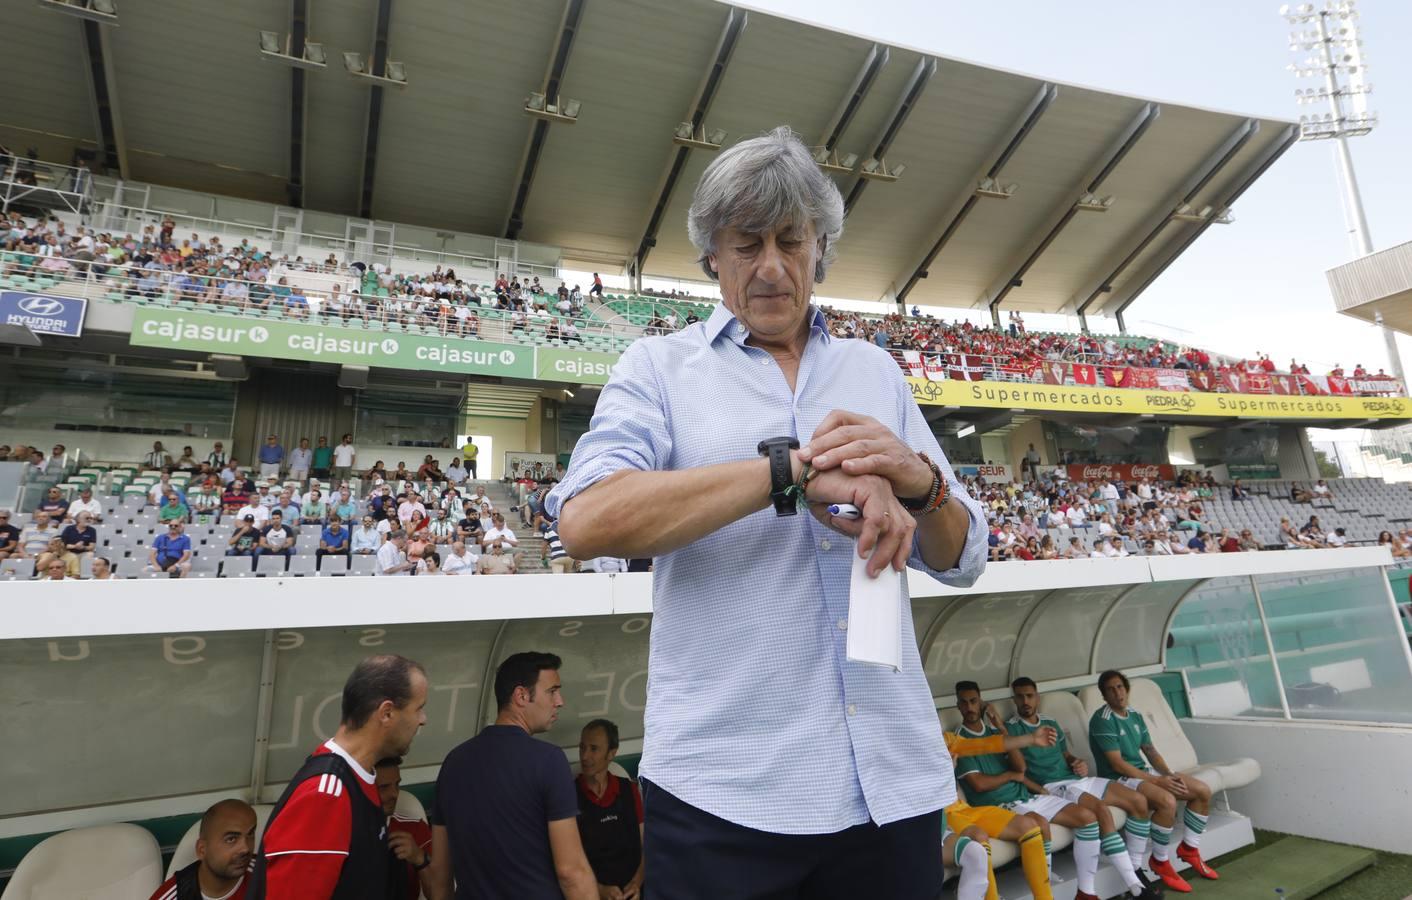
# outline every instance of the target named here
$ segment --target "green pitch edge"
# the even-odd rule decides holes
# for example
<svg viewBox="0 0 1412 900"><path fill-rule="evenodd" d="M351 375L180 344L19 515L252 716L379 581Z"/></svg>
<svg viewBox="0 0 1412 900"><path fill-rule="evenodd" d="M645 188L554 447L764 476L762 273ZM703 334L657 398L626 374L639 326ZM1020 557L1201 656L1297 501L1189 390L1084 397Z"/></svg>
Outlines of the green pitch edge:
<svg viewBox="0 0 1412 900"><path fill-rule="evenodd" d="M1338 885L1374 864L1377 854L1371 850L1294 836L1289 836L1223 865L1217 863L1220 876L1219 881L1205 881L1190 871L1182 873L1193 883L1202 900L1304 900Z"/></svg>

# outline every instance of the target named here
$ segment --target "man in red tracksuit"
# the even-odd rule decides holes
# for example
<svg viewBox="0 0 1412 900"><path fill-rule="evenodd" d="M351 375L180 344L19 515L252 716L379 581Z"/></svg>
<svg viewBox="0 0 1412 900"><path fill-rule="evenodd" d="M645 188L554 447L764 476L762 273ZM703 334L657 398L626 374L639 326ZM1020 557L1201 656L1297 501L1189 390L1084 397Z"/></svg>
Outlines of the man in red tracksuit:
<svg viewBox="0 0 1412 900"><path fill-rule="evenodd" d="M343 688L341 725L334 737L315 749L291 781L269 817L251 879L248 900L382 900L386 895L389 865L386 823L375 782L374 768L378 759L406 755L419 728L426 723L427 679L422 665L395 654L365 658L354 670Z"/></svg>
<svg viewBox="0 0 1412 900"><path fill-rule="evenodd" d="M255 849L256 813L250 805L239 799L221 800L209 808L202 817L196 845L196 861L176 872L152 893L150 900L202 900L209 897L218 900L245 900L249 883L247 878Z"/></svg>

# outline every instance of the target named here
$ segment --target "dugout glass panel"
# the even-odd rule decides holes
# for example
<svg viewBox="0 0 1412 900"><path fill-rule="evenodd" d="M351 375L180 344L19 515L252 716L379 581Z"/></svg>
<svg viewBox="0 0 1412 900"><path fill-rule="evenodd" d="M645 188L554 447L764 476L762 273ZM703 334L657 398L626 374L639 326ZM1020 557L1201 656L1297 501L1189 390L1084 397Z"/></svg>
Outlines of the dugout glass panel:
<svg viewBox="0 0 1412 900"><path fill-rule="evenodd" d="M1025 620L1048 591L1023 591L965 597L947 615L929 648L925 648L924 667L933 696L951 696L957 680L975 680L983 690L1008 686L1009 668L1016 641Z"/></svg>
<svg viewBox="0 0 1412 900"><path fill-rule="evenodd" d="M450 749L479 731L483 692L488 692L487 666L501 622L495 621L456 622L339 628L288 629L276 633L275 680L265 782L271 784L287 781L313 749L336 733L340 718L342 686L357 663L369 655L397 652L421 663L429 676L427 723L416 736L404 767L439 765ZM377 579L386 586L388 604L395 604L399 593L416 587L409 579Z"/></svg>
<svg viewBox="0 0 1412 900"><path fill-rule="evenodd" d="M1173 622L1166 666L1171 669L1183 669L1187 677L1192 715L1216 717L1247 716L1284 718L1274 667L1264 637L1251 580L1248 576L1229 576L1206 580L1186 597Z"/></svg>
<svg viewBox="0 0 1412 900"><path fill-rule="evenodd" d="M555 727L538 738L564 748L577 748L582 726L594 718L607 718L619 726L620 742L640 741L644 734L643 716L646 700L648 645L651 617L645 614L637 616L605 616L508 621L500 642L497 662L515 652L532 649L553 652L564 661L560 673L564 703ZM495 703L487 704L485 725L494 720Z"/></svg>
<svg viewBox="0 0 1412 900"><path fill-rule="evenodd" d="M1016 661L1014 676L1027 676L1041 683L1052 680L1090 673L1090 660L1094 637L1104 616L1132 586L1128 585L1107 585L1088 588L1068 588L1053 591L1034 613L1033 620L1025 623L1022 641L1015 651Z"/></svg>
<svg viewBox="0 0 1412 900"><path fill-rule="evenodd" d="M1352 570L1256 576L1290 710L1293 718L1412 724L1412 672L1409 667L1407 639L1390 603L1385 570L1372 567Z"/></svg>
<svg viewBox="0 0 1412 900"><path fill-rule="evenodd" d="M1134 586L1113 609L1094 639L1097 643L1093 671L1098 672L1111 668L1123 669L1162 662L1167 623L1173 610L1181 600L1198 582L1193 580L1148 583Z"/></svg>
<svg viewBox="0 0 1412 900"><path fill-rule="evenodd" d="M264 632L244 631L203 634L119 636L0 641L0 707L5 710L0 736L0 759L5 759L5 788L0 794L0 817L201 792L247 790L250 784Z"/></svg>

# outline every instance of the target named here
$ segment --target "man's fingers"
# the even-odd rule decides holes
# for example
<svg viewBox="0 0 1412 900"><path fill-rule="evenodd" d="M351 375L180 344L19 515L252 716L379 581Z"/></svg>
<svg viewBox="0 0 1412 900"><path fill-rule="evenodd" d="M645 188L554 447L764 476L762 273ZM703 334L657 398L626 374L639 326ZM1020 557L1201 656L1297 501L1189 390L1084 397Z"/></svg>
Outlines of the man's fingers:
<svg viewBox="0 0 1412 900"><path fill-rule="evenodd" d="M875 432L863 426L849 425L839 427L822 434L818 434L806 445L800 448L800 457L805 461L817 461L819 457L827 455L824 465L831 463L835 450L850 443L875 436Z"/></svg>
<svg viewBox="0 0 1412 900"><path fill-rule="evenodd" d="M818 438L841 426L858 425L874 421L868 417L845 410L836 409L828 413L815 430L810 440L811 445Z"/></svg>

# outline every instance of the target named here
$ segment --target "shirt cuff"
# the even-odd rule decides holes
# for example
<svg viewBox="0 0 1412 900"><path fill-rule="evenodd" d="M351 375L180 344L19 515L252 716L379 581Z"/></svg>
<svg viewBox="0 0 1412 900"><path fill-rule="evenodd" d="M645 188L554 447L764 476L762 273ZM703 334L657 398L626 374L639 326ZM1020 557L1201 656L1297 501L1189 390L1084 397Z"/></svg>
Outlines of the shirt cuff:
<svg viewBox="0 0 1412 900"><path fill-rule="evenodd" d="M927 564L922 557L919 533L914 535L912 551L909 564L946 585L963 588L972 586L985 568L987 544L986 535L987 528L984 516L961 484L953 480L949 485L954 502L959 502L967 512L969 519L969 526L957 564L953 568L943 571L935 569Z"/></svg>

